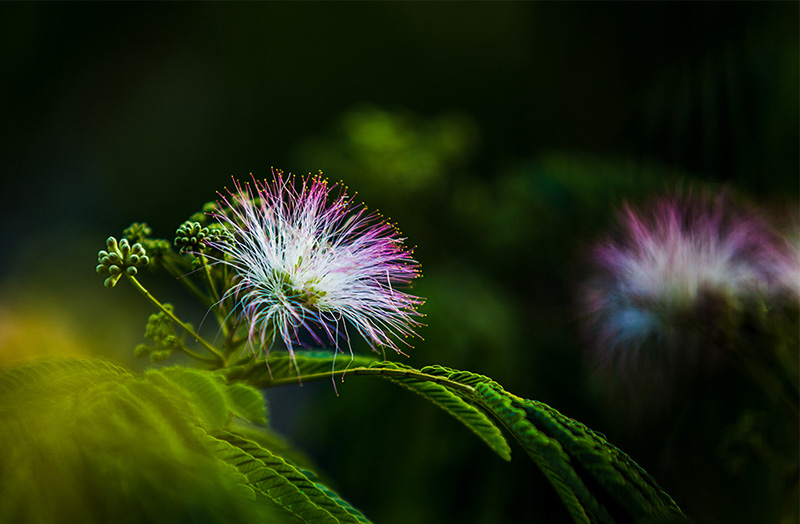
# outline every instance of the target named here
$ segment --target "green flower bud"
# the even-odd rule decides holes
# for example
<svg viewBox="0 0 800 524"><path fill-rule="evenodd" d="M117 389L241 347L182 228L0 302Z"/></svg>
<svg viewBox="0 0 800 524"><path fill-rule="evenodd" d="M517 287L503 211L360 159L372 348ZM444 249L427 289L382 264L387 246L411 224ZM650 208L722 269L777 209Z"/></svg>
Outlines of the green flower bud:
<svg viewBox="0 0 800 524"><path fill-rule="evenodd" d="M119 250L121 254L123 259L128 256L131 250L131 247L127 239L124 238L120 240L119 245Z"/></svg>
<svg viewBox="0 0 800 524"><path fill-rule="evenodd" d="M202 227L198 222L186 221L176 231L176 236L174 240L174 245L180 249L181 254L194 253L202 252L204 248L203 241L207 236L209 231L207 227Z"/></svg>
<svg viewBox="0 0 800 524"><path fill-rule="evenodd" d="M113 275L105 279L104 283L105 287L109 288L109 289L114 287L118 281L121 275L117 274L119 275Z"/></svg>
<svg viewBox="0 0 800 524"><path fill-rule="evenodd" d="M142 251L149 253L148 263L152 264L153 267L157 267L163 258L165 254L171 251L171 245L167 240L161 239L144 239L142 242Z"/></svg>
<svg viewBox="0 0 800 524"><path fill-rule="evenodd" d="M150 260L145 254L145 249L138 243L131 245L128 239L124 238L118 242L114 237L109 237L106 242L109 251L101 250L98 253L98 264L95 269L98 274L109 274L110 276L104 281L104 285L109 288L113 288L124 273L132 277L137 274L138 270L137 268L146 266Z"/></svg>
<svg viewBox="0 0 800 524"><path fill-rule="evenodd" d="M152 348L149 346L145 344L140 344L135 347L134 351L134 355L141 358L142 357L150 353L150 352Z"/></svg>
<svg viewBox="0 0 800 524"><path fill-rule="evenodd" d="M151 362L156 363L161 362L167 360L171 356L172 352L171 350L155 350L150 353Z"/></svg>
<svg viewBox="0 0 800 524"><path fill-rule="evenodd" d="M132 224L122 232L123 237L128 239L132 242L142 242L152 234L151 228L145 223L137 223Z"/></svg>

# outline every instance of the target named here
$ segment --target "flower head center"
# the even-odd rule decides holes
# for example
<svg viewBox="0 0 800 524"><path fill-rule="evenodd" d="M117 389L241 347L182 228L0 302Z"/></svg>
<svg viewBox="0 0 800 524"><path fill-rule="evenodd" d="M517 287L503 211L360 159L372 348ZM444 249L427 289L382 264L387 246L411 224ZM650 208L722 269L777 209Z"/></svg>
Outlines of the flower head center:
<svg viewBox="0 0 800 524"><path fill-rule="evenodd" d="M312 278L305 281L299 281L286 271L281 269L275 269L273 272L273 279L276 295L281 298L284 303L291 304L300 304L307 309L320 310L319 301L328 294L326 291L318 287L319 282L319 278Z"/></svg>

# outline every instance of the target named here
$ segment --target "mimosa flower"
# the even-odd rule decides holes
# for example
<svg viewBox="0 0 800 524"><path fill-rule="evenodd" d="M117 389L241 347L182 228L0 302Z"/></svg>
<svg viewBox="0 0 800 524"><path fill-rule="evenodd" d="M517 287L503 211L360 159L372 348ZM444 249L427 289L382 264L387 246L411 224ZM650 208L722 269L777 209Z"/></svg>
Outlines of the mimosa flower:
<svg viewBox="0 0 800 524"><path fill-rule="evenodd" d="M320 176L296 178L275 170L273 181L234 182L234 190L221 196L220 211L213 216L234 235L231 243L208 241L209 245L224 254L217 261L230 267L235 276L224 298L234 298L238 314L248 323L251 348L268 351L278 335L293 356L295 346L334 344L338 349L340 339L349 342L348 328L355 329L373 349L387 347L400 352L395 340L414 335L413 328L419 326L417 308L424 300L400 290L419 275L419 266L396 229L376 213L368 213L365 206L354 201L339 184L331 186Z"/></svg>
<svg viewBox="0 0 800 524"><path fill-rule="evenodd" d="M618 236L607 238L596 246L593 252L593 274L581 294L587 328L597 347L596 355L603 364L616 363L634 374L649 366L661 366L657 375L666 381L670 364L679 361L684 364L709 357L709 349L699 349L697 333L712 329L724 310L743 300L767 292L775 281L776 236L756 215L737 206L725 195L716 197L689 193L653 201L642 209L624 208L619 220L621 228Z"/></svg>

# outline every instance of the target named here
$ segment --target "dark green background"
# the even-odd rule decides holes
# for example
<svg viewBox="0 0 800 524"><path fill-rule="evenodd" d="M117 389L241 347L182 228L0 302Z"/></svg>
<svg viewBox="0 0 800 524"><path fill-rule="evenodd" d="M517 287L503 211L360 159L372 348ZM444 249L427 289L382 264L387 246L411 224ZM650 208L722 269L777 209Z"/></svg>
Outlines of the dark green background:
<svg viewBox="0 0 800 524"><path fill-rule="evenodd" d="M622 420L625 410L604 400L583 359L573 295L584 265L585 246L610 225L615 205L693 180L726 185L765 206L797 206L798 183L798 3L480 3L247 3L157 4L17 3L0 5L0 155L3 240L1 297L4 312L54 306L93 353L139 366L131 357L149 310L130 289L105 290L93 271L96 250L133 221L145 220L164 238L235 176L267 177L271 166L298 173L322 171L358 191L367 204L396 220L424 269L415 291L427 298L425 323L409 364L437 363L489 374L514 393L544 401L599 430L651 471L689 514L704 522L771 522L780 502L769 468L755 460L736 472L725 468L717 450L722 433L746 407L770 410L753 386L730 369L672 398L667 412L639 420ZM335 398L329 383L269 393L274 422L311 453L342 493L377 522L567 522L551 488L517 448L512 464L502 463L452 420L409 393L352 378ZM148 283L161 298L188 309L180 290L155 274ZM184 309L186 319L198 325L204 312Z"/></svg>

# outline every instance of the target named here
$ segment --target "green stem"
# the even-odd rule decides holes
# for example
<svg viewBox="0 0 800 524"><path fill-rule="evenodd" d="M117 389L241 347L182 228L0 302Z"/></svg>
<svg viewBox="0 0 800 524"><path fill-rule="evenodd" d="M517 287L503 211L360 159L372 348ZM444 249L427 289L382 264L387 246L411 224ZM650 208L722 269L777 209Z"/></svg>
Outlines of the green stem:
<svg viewBox="0 0 800 524"><path fill-rule="evenodd" d="M127 278L138 292L144 296L149 301L158 309L166 314L171 320L177 324L186 332L192 336L211 353L215 356L217 361L222 365L225 361L225 356L221 353L198 334L191 328L179 319L159 302L148 290L142 286L134 276L125 274ZM185 349L189 355L195 358L200 356ZM209 360L205 357L200 357L204 360Z"/></svg>
<svg viewBox="0 0 800 524"><path fill-rule="evenodd" d="M212 300L216 303L220 302L220 297L214 284L209 265L205 256L200 253L199 258L201 263L204 269L204 274L206 282L207 287L211 295Z"/></svg>
<svg viewBox="0 0 800 524"><path fill-rule="evenodd" d="M223 343L222 347L229 357L240 344L242 340L246 340L246 337L237 341L235 340L235 336L239 329L241 325L242 321L241 317L235 319L230 329L227 333L226 338Z"/></svg>
<svg viewBox="0 0 800 524"><path fill-rule="evenodd" d="M162 263L165 269L172 275L198 299L202 303L207 307L210 307L212 303L209 301L209 297L202 292L191 280L187 278L187 275L176 267L173 262L165 258Z"/></svg>
<svg viewBox="0 0 800 524"><path fill-rule="evenodd" d="M181 352L182 352L191 358L197 360L201 362L212 364L218 364L219 362L217 358L209 357L198 354L192 351L185 346L181 345L179 348Z"/></svg>
<svg viewBox="0 0 800 524"><path fill-rule="evenodd" d="M210 267L207 259L202 253L198 257L203 267L206 286L210 294L216 319L222 330L223 335L227 336L229 331L229 326L225 321L225 317L222 310L222 302L213 280Z"/></svg>

